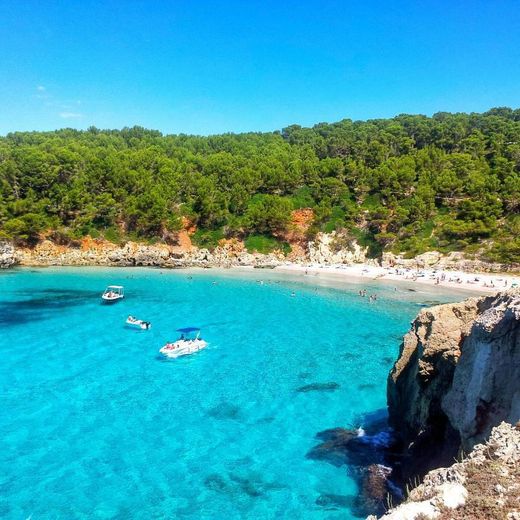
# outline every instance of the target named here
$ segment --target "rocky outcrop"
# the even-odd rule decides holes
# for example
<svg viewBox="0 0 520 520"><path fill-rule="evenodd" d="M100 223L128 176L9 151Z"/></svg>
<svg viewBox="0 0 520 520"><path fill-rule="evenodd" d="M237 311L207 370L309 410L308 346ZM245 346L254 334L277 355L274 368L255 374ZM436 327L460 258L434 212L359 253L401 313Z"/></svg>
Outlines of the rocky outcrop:
<svg viewBox="0 0 520 520"><path fill-rule="evenodd" d="M503 421L516 423L520 418L520 288L493 296L469 299L461 303L444 305L421 311L404 339L399 357L388 378L388 401L390 422L402 442L403 450L402 477L405 481L429 470L450 463L462 448L466 453L476 444L487 439L493 427Z"/></svg>
<svg viewBox="0 0 520 520"><path fill-rule="evenodd" d="M280 251L268 254L252 253L247 251L242 241L234 239L222 240L217 247L212 250L192 246L188 231L183 231L183 241L177 237L178 245L158 244L142 244L130 242L120 245L103 240L94 239L87 237L78 242L63 245L47 239L41 241L33 248L20 248L15 250L11 244L0 244L0 267L8 267L16 263L28 266L133 266L178 267L232 267L241 266L264 267L274 267L290 261L294 263L309 262L324 264L348 264L366 261L366 249L360 247L355 240L351 240L335 232L328 234L319 233L315 241L305 246L301 229L293 238L293 251L287 259Z"/></svg>
<svg viewBox="0 0 520 520"><path fill-rule="evenodd" d="M503 420L513 424L520 420L520 289L512 293L502 294L492 300L486 299L483 306L462 346L462 354L455 370L452 385L442 401L442 407L450 422L460 434L463 450L467 451L477 443L487 439L493 427Z"/></svg>
<svg viewBox="0 0 520 520"><path fill-rule="evenodd" d="M30 266L84 266L88 265L105 266L129 266L178 267L229 267L238 266L273 267L280 264L285 260L282 254L272 254L266 255L252 254L232 243L225 243L219 246L212 251L192 247L188 249L164 244L148 245L129 242L123 245L117 245L106 241L96 240L85 240L77 247L57 245L48 240L44 240L34 248L27 248L19 249L16 254L20 264Z"/></svg>
<svg viewBox="0 0 520 520"><path fill-rule="evenodd" d="M0 242L0 269L8 268L18 263L18 260L14 246L8 242Z"/></svg>
<svg viewBox="0 0 520 520"><path fill-rule="evenodd" d="M504 264L486 262L476 259L467 258L462 252L452 252L445 255L437 251L429 251L412 258L406 258L402 255L396 255L390 252L383 253L381 260L382 267L390 267L414 269L423 269L430 268L442 270L456 270L468 272L516 272L520 271L520 263Z"/></svg>
<svg viewBox="0 0 520 520"><path fill-rule="evenodd" d="M497 519L516 520L520 517L520 430L504 422L492 430L489 439L486 443L477 445L465 459L446 468L437 469L428 473L420 485L411 490L405 502L381 517L381 520L417 520L421 519L452 520L493 520ZM375 520L377 517L371 516L366 520Z"/></svg>
<svg viewBox="0 0 520 520"><path fill-rule="evenodd" d="M309 242L308 247L308 258L310 262L322 265L363 263L367 262L367 252L368 248L363 248L353 239L344 234L334 231L330 233L318 233L314 241Z"/></svg>

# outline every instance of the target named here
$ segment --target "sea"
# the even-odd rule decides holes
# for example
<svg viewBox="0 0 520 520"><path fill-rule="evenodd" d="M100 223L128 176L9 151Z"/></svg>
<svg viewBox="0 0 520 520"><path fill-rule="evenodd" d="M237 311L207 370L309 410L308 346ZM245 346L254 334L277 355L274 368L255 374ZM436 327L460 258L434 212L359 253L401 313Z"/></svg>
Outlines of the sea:
<svg viewBox="0 0 520 520"><path fill-rule="evenodd" d="M374 417L386 419L386 380L411 321L423 307L462 299L461 295L436 288L377 282L332 280L320 275L282 274L269 270L174 270L143 268L17 268L0 272L0 518L6 520L95 519L226 519L364 519L365 512L359 507L360 486L356 468L308 456L319 442L319 433L336 427L363 430ZM176 340L182 327L199 327L208 347L194 355L166 360L158 351L166 342ZM103 304L100 295L108 284L124 285L125 299L114 304ZM131 329L124 323L129 314L152 323L151 330Z"/></svg>

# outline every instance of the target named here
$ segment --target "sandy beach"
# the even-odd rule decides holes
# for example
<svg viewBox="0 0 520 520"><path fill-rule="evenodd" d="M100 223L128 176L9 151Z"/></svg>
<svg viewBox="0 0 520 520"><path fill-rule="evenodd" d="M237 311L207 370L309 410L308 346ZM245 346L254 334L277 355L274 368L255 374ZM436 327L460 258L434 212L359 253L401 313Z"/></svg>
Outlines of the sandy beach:
<svg viewBox="0 0 520 520"><path fill-rule="evenodd" d="M365 264L341 265L332 265L328 266L311 264L307 265L288 264L281 266L275 267L275 271L282 272L307 274L314 275L325 274L356 279L378 280L407 282L474 292L478 294L490 294L513 287L520 286L520 275L516 275L496 273L476 273L446 270L382 267Z"/></svg>

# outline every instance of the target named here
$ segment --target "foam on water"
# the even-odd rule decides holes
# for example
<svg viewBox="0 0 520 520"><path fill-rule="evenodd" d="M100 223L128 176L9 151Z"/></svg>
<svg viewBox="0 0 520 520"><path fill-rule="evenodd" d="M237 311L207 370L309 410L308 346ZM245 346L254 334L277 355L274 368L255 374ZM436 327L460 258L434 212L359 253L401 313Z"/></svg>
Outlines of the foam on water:
<svg viewBox="0 0 520 520"><path fill-rule="evenodd" d="M119 519L284 518L315 519L356 518L349 506L358 489L347 468L305 458L306 453L316 444L315 433L338 426L362 427L366 417L385 408L385 378L398 351L400 338L424 301L432 299L432 294L420 296L380 285L368 289L378 290L378 302L372 304L357 295L359 286L344 284L342 289L309 285L265 272L232 276L211 272L128 269L27 269L0 275L0 399L0 437L0 517L4 519L107 518ZM158 350L182 326L200 326L210 346L195 356L167 361L158 356ZM101 305L99 295L109 282L125 285L126 300L113 305ZM129 314L153 322L150 331L129 330L124 323ZM435 293L437 302L454 299L448 295Z"/></svg>

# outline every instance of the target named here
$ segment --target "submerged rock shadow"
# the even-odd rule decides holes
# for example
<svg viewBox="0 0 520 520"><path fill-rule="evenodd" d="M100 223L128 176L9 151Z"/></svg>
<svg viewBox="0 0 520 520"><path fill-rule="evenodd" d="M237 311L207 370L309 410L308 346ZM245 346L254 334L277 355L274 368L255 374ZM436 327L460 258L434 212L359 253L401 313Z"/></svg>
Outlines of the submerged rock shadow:
<svg viewBox="0 0 520 520"><path fill-rule="evenodd" d="M347 466L350 474L354 477L360 491L356 497L323 493L316 499L316 504L326 509L335 509L346 508L352 511L356 516L366 516L370 514L381 514L386 508L388 495L396 499L400 498L399 489L390 481L391 467L395 460L394 451L395 441L387 422L387 410L378 410L360 418L359 424L363 424L364 428L354 429L339 427L326 430L317 433L316 438L321 441L306 454L307 458L332 464L337 467Z"/></svg>
<svg viewBox="0 0 520 520"><path fill-rule="evenodd" d="M60 290L50 289L40 290L36 292L25 289L16 292L19 294L29 294L35 297L28 299L13 301L5 300L0 302L0 325L14 325L23 324L34 321L47 319L51 315L63 309L91 304L94 298L98 299L99 293L91 291Z"/></svg>
<svg viewBox="0 0 520 520"><path fill-rule="evenodd" d="M356 501L356 497L352 495L341 495L328 493L324 493L319 495L315 502L315 504L328 511L336 511L342 509L347 509L351 510L355 507Z"/></svg>
<svg viewBox="0 0 520 520"><path fill-rule="evenodd" d="M267 498L268 494L287 488L286 484L268 481L256 472L249 472L244 474L231 471L224 474L215 473L209 474L204 480L205 487L217 493L228 495L237 499L252 499Z"/></svg>
<svg viewBox="0 0 520 520"><path fill-rule="evenodd" d="M239 406L233 404L228 402L221 402L221 403L207 410L207 414L212 417L216 419L223 420L235 420L237 421L242 420L242 412Z"/></svg>
<svg viewBox="0 0 520 520"><path fill-rule="evenodd" d="M312 392L312 391L329 392L334 391L340 388L340 384L335 382L326 382L324 383L313 383L301 386L296 389L297 392L301 393Z"/></svg>

